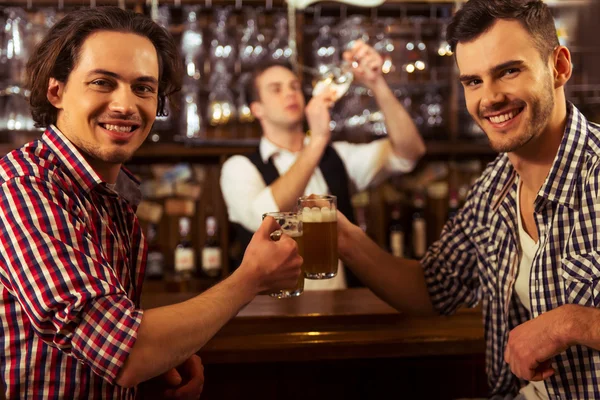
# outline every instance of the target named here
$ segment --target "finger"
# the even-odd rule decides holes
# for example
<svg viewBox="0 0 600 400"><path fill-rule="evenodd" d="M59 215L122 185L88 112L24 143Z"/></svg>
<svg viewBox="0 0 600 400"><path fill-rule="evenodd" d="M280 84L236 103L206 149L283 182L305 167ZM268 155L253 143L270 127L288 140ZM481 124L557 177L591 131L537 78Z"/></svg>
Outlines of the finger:
<svg viewBox="0 0 600 400"><path fill-rule="evenodd" d="M197 377L201 377L204 381L204 369L200 357L194 354L183 363L182 366L185 370L186 377L190 378Z"/></svg>
<svg viewBox="0 0 600 400"><path fill-rule="evenodd" d="M182 379L181 375L177 370L176 368L172 368L172 369L161 375L161 376L165 383L169 385L170 386L176 386L180 385L183 379Z"/></svg>
<svg viewBox="0 0 600 400"><path fill-rule="evenodd" d="M264 239L269 239L271 233L279 229L281 229L280 225L276 222L274 218L268 215L263 221L256 232L255 235Z"/></svg>
<svg viewBox="0 0 600 400"><path fill-rule="evenodd" d="M359 39L355 41L351 50L352 51L355 53L363 48L367 48L367 49L371 46L366 45L366 43L361 39Z"/></svg>
<svg viewBox="0 0 600 400"><path fill-rule="evenodd" d="M354 55L354 59L358 61L360 63L364 62L368 57L370 50L368 47L364 46L364 47L357 48Z"/></svg>
<svg viewBox="0 0 600 400"><path fill-rule="evenodd" d="M375 72L381 69L382 65L377 59L373 59L367 63L366 68L368 70Z"/></svg>
<svg viewBox="0 0 600 400"><path fill-rule="evenodd" d="M175 398L185 399L189 398L190 399L198 398L202 391L204 382L204 369L200 357L196 355L193 355L185 361L181 366L186 372L188 380L184 385L174 391L173 394Z"/></svg>

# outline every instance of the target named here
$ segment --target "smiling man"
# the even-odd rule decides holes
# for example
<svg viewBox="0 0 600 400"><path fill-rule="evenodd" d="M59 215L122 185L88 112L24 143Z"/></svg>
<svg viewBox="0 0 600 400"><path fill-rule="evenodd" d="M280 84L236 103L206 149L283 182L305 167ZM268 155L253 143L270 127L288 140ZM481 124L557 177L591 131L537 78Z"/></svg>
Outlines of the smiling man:
<svg viewBox="0 0 600 400"><path fill-rule="evenodd" d="M491 392L499 398L540 399L600 398L600 239L600 127L586 119L565 97L564 87L571 75L571 59L568 49L559 45L551 12L543 2L535 0L470 0L456 13L446 35L454 49L469 113L488 135L490 145L501 154L491 163L472 189L463 208L445 227L440 238L420 261L398 260L384 253L357 228L342 217L338 221L340 254L342 258L367 285L396 308L405 312L451 314L461 307L482 304L487 348L487 370Z"/></svg>
<svg viewBox="0 0 600 400"><path fill-rule="evenodd" d="M136 180L121 166L145 140L157 115L164 111L165 99L179 90L181 72L177 47L168 32L142 15L112 7L81 9L66 16L52 28L28 62L32 113L37 124L47 128L42 138L6 155L0 162L0 279L2 342L0 366L8 398L135 399L137 384L148 381L149 398L197 399L202 391L204 379L202 363L195 353L229 320L259 292L276 290L296 284L302 260L291 237L273 243L268 236L279 227L271 217L265 220L250 243L246 257L236 273L204 293L185 302L151 310L141 310L139 305L146 258L146 243L134 212L141 197Z"/></svg>

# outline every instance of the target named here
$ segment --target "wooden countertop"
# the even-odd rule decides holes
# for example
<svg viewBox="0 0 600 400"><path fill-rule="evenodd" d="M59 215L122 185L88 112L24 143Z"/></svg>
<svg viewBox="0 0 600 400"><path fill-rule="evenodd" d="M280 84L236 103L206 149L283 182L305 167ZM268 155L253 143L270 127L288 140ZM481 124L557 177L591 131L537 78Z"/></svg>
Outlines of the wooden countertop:
<svg viewBox="0 0 600 400"><path fill-rule="evenodd" d="M349 289L340 291L307 291L297 298L281 300L274 299L267 296L258 296L219 332L199 353L206 364L221 363L295 361L308 361L326 359L345 359L484 354L485 348L482 318L480 309L464 309L449 317L414 317L401 314L378 298L369 289ZM148 293L142 297L143 308L152 308L184 301L194 296L194 293Z"/></svg>

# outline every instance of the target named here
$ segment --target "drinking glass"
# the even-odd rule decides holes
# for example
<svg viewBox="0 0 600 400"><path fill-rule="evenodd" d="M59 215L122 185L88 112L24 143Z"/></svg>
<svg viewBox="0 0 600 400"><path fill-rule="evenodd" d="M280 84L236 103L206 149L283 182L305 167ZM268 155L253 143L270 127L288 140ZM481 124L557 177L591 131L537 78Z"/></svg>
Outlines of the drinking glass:
<svg viewBox="0 0 600 400"><path fill-rule="evenodd" d="M297 242L299 255L303 258L303 224L299 217L298 213L292 212L270 212L263 214L262 219L268 216L273 217L280 226L282 228L271 233L271 239L275 241L280 240L282 234L287 235ZM272 297L280 299L294 297L296 297L303 293L304 285L304 268L302 265L302 272L299 277L295 287L280 290L269 294Z"/></svg>
<svg viewBox="0 0 600 400"><path fill-rule="evenodd" d="M338 261L337 218L337 197L330 195L312 195L298 198L298 213L299 219L302 223L303 235L303 254L304 262L303 267L305 277L309 279L329 279L337 276Z"/></svg>

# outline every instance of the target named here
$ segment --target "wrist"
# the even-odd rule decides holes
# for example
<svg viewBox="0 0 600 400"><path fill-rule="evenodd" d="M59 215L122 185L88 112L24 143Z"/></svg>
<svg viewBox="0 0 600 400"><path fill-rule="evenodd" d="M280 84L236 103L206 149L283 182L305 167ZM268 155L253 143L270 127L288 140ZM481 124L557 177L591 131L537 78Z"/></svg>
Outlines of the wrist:
<svg viewBox="0 0 600 400"><path fill-rule="evenodd" d="M249 302L261 292L265 289L261 288L260 280L252 273L254 269L250 266L246 260L243 260L240 266L232 273L230 277L226 279L233 287L236 291L240 292L246 301Z"/></svg>
<svg viewBox="0 0 600 400"><path fill-rule="evenodd" d="M384 78L383 75L378 75L376 79L370 84L368 85L368 89L370 89L375 97L378 97L388 95L393 93Z"/></svg>
<svg viewBox="0 0 600 400"><path fill-rule="evenodd" d="M339 235L339 244L338 248L341 260L350 260L354 258L354 253L357 249L357 243L360 243L361 237L365 233L357 226L352 224L348 224L345 228L340 230ZM338 227L339 230L339 224Z"/></svg>
<svg viewBox="0 0 600 400"><path fill-rule="evenodd" d="M564 346L565 348L573 345L586 343L589 340L585 336L590 333L588 326L590 317L586 315L586 307L572 304L567 304L560 307L563 315L559 318L564 322L556 325L559 330L558 334L559 340Z"/></svg>
<svg viewBox="0 0 600 400"><path fill-rule="evenodd" d="M324 148L328 145L329 141L329 137L325 135L321 134L317 134L311 133L310 140L307 146L308 148L324 150Z"/></svg>

